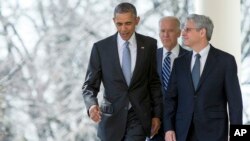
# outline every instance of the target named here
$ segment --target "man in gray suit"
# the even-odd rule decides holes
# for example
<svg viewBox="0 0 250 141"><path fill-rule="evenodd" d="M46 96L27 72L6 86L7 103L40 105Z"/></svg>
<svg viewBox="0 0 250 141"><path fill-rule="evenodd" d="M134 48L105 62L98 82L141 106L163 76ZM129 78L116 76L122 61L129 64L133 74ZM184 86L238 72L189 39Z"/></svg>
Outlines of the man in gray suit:
<svg viewBox="0 0 250 141"><path fill-rule="evenodd" d="M145 141L146 137L157 133L160 126L160 120L162 113L162 101L161 86L156 66L156 59L157 41L153 38L136 33L135 29L139 21L135 7L129 3L121 3L115 8L113 20L118 32L113 35L95 43L93 46L90 58L85 81L82 88L83 90L83 96L88 114L92 120L98 123L98 136L103 141ZM104 88L103 100L101 104L98 103L97 95L102 81Z"/></svg>
<svg viewBox="0 0 250 141"><path fill-rule="evenodd" d="M212 36L213 29L214 25L209 17L202 15L192 14L187 16L182 33L183 41L186 46L190 47L194 50L176 59L174 63L167 92L167 94L164 99L164 117L165 139L167 141L228 141L228 124L242 124L242 99L241 92L237 75L237 69L236 62L233 56L212 46L209 42Z"/></svg>
<svg viewBox="0 0 250 141"><path fill-rule="evenodd" d="M176 58L188 52L188 51L182 48L178 43L178 38L180 37L181 31L180 26L180 22L178 18L173 16L167 16L162 18L161 18L159 22L159 36L163 45L163 47L158 49L157 52L157 66L158 74L159 74L162 86L162 90L163 98L165 94L166 95L168 79L171 72L172 66L175 59ZM165 141L164 136L165 138L165 133L162 125L159 131L150 141ZM165 65L167 65L165 61L168 57L169 59L169 72L164 72ZM164 76L164 73L166 73L166 76Z"/></svg>

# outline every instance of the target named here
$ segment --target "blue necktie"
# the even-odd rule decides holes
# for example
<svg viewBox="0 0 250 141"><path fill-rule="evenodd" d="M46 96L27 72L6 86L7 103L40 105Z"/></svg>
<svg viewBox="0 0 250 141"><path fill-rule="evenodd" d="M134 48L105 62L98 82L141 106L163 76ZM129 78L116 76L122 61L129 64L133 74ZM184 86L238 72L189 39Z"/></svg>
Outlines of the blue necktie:
<svg viewBox="0 0 250 141"><path fill-rule="evenodd" d="M128 41L124 43L124 47L125 46L123 50L122 61L122 70L126 81L128 86L129 86L131 78L131 56L129 47L129 43Z"/></svg>
<svg viewBox="0 0 250 141"><path fill-rule="evenodd" d="M195 63L192 70L192 74L193 84L196 91L200 78L200 56L201 58L200 54L196 54L195 56L196 58Z"/></svg>
<svg viewBox="0 0 250 141"><path fill-rule="evenodd" d="M171 60L170 58L171 52L167 52L167 54L165 58L164 59L162 69L163 86L165 91L167 91L168 83L171 72Z"/></svg>

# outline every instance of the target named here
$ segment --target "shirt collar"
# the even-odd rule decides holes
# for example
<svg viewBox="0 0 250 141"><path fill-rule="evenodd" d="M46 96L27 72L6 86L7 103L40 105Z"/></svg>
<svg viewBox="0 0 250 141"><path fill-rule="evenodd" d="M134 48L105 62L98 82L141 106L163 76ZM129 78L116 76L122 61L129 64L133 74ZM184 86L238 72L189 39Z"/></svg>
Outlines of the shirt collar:
<svg viewBox="0 0 250 141"><path fill-rule="evenodd" d="M210 44L209 44L204 48L199 52L199 53L201 57L203 56L207 56L210 49ZM198 53L193 50L193 54L192 57L196 57L194 56Z"/></svg>
<svg viewBox="0 0 250 141"><path fill-rule="evenodd" d="M129 41L129 42L132 46L136 46L136 43L135 34L134 32L128 41ZM118 42L118 46L122 47L126 41L122 39L119 33L118 34L117 38Z"/></svg>
<svg viewBox="0 0 250 141"><path fill-rule="evenodd" d="M180 55L179 54L180 47L178 43L171 51L171 53L175 55L176 56ZM164 46L163 48L163 52L164 56L167 52L169 52Z"/></svg>

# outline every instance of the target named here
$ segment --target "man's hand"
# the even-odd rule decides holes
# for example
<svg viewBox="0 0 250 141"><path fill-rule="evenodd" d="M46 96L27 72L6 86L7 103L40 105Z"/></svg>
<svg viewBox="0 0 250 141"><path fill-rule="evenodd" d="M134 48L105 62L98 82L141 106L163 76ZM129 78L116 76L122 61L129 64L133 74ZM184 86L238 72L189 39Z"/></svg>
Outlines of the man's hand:
<svg viewBox="0 0 250 141"><path fill-rule="evenodd" d="M152 118L152 122L151 131L151 137L152 137L156 134L157 134L160 127L160 125L161 123L159 118Z"/></svg>
<svg viewBox="0 0 250 141"><path fill-rule="evenodd" d="M98 122L101 120L101 113L100 109L98 105L92 105L89 109L89 113L90 117L93 121L97 123Z"/></svg>
<svg viewBox="0 0 250 141"><path fill-rule="evenodd" d="M165 141L176 141L176 138L175 131L171 130L169 132L168 130L165 134Z"/></svg>

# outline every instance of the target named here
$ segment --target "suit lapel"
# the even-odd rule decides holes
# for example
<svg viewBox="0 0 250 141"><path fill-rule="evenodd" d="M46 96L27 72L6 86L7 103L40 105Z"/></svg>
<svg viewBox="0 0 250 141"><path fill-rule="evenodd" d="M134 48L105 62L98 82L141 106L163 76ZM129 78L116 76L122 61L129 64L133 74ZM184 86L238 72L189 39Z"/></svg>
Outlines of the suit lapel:
<svg viewBox="0 0 250 141"><path fill-rule="evenodd" d="M203 71L201 75L201 76L197 89L197 91L207 77L208 75L214 67L215 63L216 63L216 59L215 54L216 56L215 48L211 46L206 60Z"/></svg>
<svg viewBox="0 0 250 141"><path fill-rule="evenodd" d="M194 90L194 88L193 83L191 71L191 66L192 52L188 52L186 56L185 54L185 64L186 68L185 66L185 71L182 71L188 73L186 74L188 82L187 85L190 84L190 87L193 87Z"/></svg>
<svg viewBox="0 0 250 141"><path fill-rule="evenodd" d="M162 62L163 52L163 48L159 48L161 49L157 49L157 67L158 75L160 76L160 80L162 83L162 74L161 76L162 70Z"/></svg>
<svg viewBox="0 0 250 141"><path fill-rule="evenodd" d="M132 76L130 84L130 86L132 82L133 84L133 80L134 80L137 75L138 77L138 73L140 73L140 69L142 64L144 53L144 49L143 42L139 35L136 33L135 32L135 36L137 45L137 53L135 66Z"/></svg>
<svg viewBox="0 0 250 141"><path fill-rule="evenodd" d="M126 86L127 84L125 78L123 74L122 68L120 62L118 49L117 38L117 34L119 33L116 33L116 34L112 36L112 39L109 46L109 51L111 54L107 56L110 57L111 57L114 64L114 69L117 70L118 74L116 75L119 76L124 82Z"/></svg>

